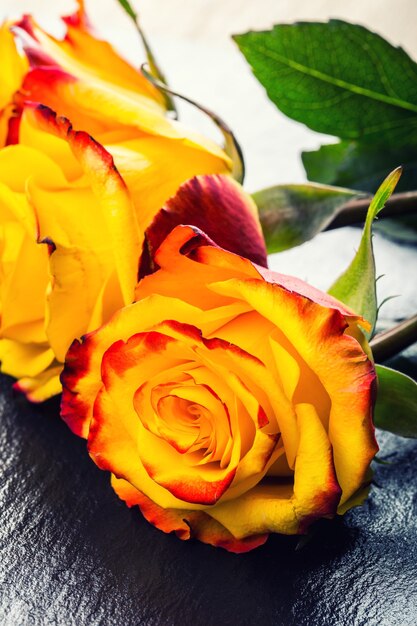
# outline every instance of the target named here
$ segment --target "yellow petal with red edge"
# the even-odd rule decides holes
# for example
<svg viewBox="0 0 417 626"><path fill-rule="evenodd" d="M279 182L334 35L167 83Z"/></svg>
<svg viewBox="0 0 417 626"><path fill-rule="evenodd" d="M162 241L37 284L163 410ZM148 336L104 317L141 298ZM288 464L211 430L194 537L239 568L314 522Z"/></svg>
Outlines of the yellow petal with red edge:
<svg viewBox="0 0 417 626"><path fill-rule="evenodd" d="M215 175L205 175L196 177L184 183L156 216L147 231L147 251L151 258L168 234L179 224L190 224L199 228L209 236L219 246L234 253L239 254L261 265L267 265L267 257L265 244L257 212L256 206L249 195L245 193L240 185L227 176ZM239 237L235 236L239 231Z"/></svg>
<svg viewBox="0 0 417 626"><path fill-rule="evenodd" d="M343 334L349 323L337 308L327 308L305 297L289 291L276 283L268 283L258 280L232 280L222 283L212 284L210 288L218 293L244 299L252 307L278 327L322 384L331 401L329 420L329 436L333 446L338 480L343 490L342 503L348 499L363 483L365 473L377 450L372 423L373 390L375 378L374 368L359 344L353 337ZM315 396L313 385L310 402L314 404Z"/></svg>
<svg viewBox="0 0 417 626"><path fill-rule="evenodd" d="M286 408L291 414L291 407L286 406L282 395L273 390L275 386L273 379L269 380L267 371L263 364L235 346L217 339L205 340L194 326L170 321L154 327L156 331L163 333L162 337L172 337L180 341L179 361L186 358L188 345L192 360L207 366L215 374L209 386L225 402L223 387L225 386L241 403L239 421L232 429L231 437L236 445L237 440L253 431L254 437L241 453L242 459L233 455L227 468L227 479L217 481L213 479L218 472L211 469L210 485L214 485L213 490L214 495L205 488L203 500L200 483L193 481L193 468L186 467L187 477L182 477L182 458L167 444L158 442L159 455L153 449L153 435L143 431L140 437L141 459L154 480L163 485L181 499L188 502L197 501L201 504L212 504L224 494L224 498L234 497L251 486L253 481L257 482L282 451L277 449L278 434L271 423L272 434L264 433L259 429L268 424L268 420L259 424L258 419L260 406L259 402L268 403L268 412L272 415L276 412L285 413ZM123 362L124 349L128 350L129 358L124 360L136 368L131 385L140 384L140 354L135 353L136 346L130 347L130 339L126 346L117 345L106 353L102 366L103 377L105 381L106 363L111 371L116 371L118 363ZM247 410L250 414L253 424L244 424L241 420ZM204 373L200 380L192 370L191 374L197 383L207 382ZM200 480L204 477L207 468L199 466ZM230 470L237 465L240 460L235 476L230 477ZM265 387L273 389L268 396L261 391ZM122 389L130 386L125 377ZM145 360L151 358L152 350L149 354L145 352ZM147 367L148 379L152 381L152 377ZM228 480L232 479L233 483L230 489ZM158 463L154 464L154 458L158 458ZM138 346L142 350L142 342Z"/></svg>
<svg viewBox="0 0 417 626"><path fill-rule="evenodd" d="M341 302L332 296L318 289L296 277L282 274L263 267L259 267L259 272L268 284L276 284L291 292L301 295L325 307L337 310L345 316L350 324L358 323L366 330L370 330L370 324L351 309Z"/></svg>
<svg viewBox="0 0 417 626"><path fill-rule="evenodd" d="M57 117L55 113L46 107L42 106L29 110L29 115L33 115L40 127L60 138L67 140L75 157L79 162L82 169L100 206L104 223L108 230L110 240L113 247L116 270L125 304L132 301L132 292L137 280L138 264L143 238L143 232L138 226L135 214L126 186L117 169L111 156L102 146L86 133L82 131L73 131L71 124L68 120Z"/></svg>
<svg viewBox="0 0 417 626"><path fill-rule="evenodd" d="M62 40L56 39L47 33L35 22L31 16L25 16L16 26L25 32L27 36L23 39L26 53L33 67L47 65L58 66L76 76L89 80L100 80L122 89L130 90L147 97L156 109L163 110L163 99L158 91L142 74L116 53L112 46L108 42L98 39L90 30L85 10L81 8L74 15L64 18L67 28L67 33Z"/></svg>
<svg viewBox="0 0 417 626"><path fill-rule="evenodd" d="M68 182L75 183L81 179L84 173L79 161L75 156L67 140L57 135L47 127L45 128L44 124L37 116L33 115L33 108L29 106L25 106L21 118L19 132L19 144L21 148L25 147L35 149L39 155L40 166L32 165L33 170L31 175L36 175L37 180L42 180L43 184L47 184L65 187ZM44 161L48 158L52 166L46 167Z"/></svg>
<svg viewBox="0 0 417 626"><path fill-rule="evenodd" d="M154 274L141 280L138 284L136 290L136 301L156 292L162 295L178 298L193 305L208 310L231 303L231 298L220 295L207 288L208 284L238 276L243 278L250 277L259 277L259 273L253 264L248 260L233 254L226 256L222 250L215 247L212 241L196 227L188 226L177 226L166 238L154 256L154 263L161 269ZM208 252L210 260L216 260L220 257L219 264L213 263L198 263L195 259L203 250ZM221 264L221 260L231 258L233 262ZM196 271L198 271L199 281L195 281Z"/></svg>
<svg viewBox="0 0 417 626"><path fill-rule="evenodd" d="M214 546L223 548L230 552L239 553L247 552L265 543L268 538L267 534L249 537L238 541L229 531L203 511L193 511L185 509L164 509L153 502L142 493L127 482L112 475L111 484L116 493L129 507L138 506L144 516L152 525L166 533L174 532L181 540L195 539Z"/></svg>
<svg viewBox="0 0 417 626"><path fill-rule="evenodd" d="M62 369L62 365L54 365L54 362L52 366L37 376L32 378L26 377L21 378L13 385L14 389L26 395L27 399L34 403L40 403L60 393L61 389L61 385L59 376Z"/></svg>
<svg viewBox="0 0 417 626"><path fill-rule="evenodd" d="M124 153L120 150L119 161L133 158L135 153L143 150L146 156L152 151L152 147L142 142L147 139L151 141L157 138L172 141L165 145L175 151L187 148L198 158L202 158L198 153L202 151L209 164L209 157L217 163L217 170L197 170L187 178L200 173L214 173L231 172L231 160L219 146L202 135L189 130L177 122L172 121L159 111L155 111L150 100L130 91L116 90L107 84L77 77L54 67L41 67L28 72L16 101L22 105L27 101L39 102L55 110L58 115L70 118L74 126L86 130L102 143L118 130L115 149L124 145ZM186 176L181 181L186 181Z"/></svg>
<svg viewBox="0 0 417 626"><path fill-rule="evenodd" d="M5 108L11 102L14 92L20 88L22 80L28 69L28 62L25 56L20 53L16 45L15 38L10 30L12 22L5 21L0 27L0 49L1 67L0 96L0 110Z"/></svg>
<svg viewBox="0 0 417 626"><path fill-rule="evenodd" d="M167 298L154 293L138 302L115 313L107 324L83 338L82 343L74 341L67 354L65 369L62 376L63 392L61 415L73 431L80 436L87 437L95 398L101 386L100 368L103 355L113 342L120 339L126 341L131 336L140 331L149 330L166 319L168 310L171 316L185 323L193 323L211 330L239 314L243 310L240 303L221 309L217 312L204 311L177 298Z"/></svg>
<svg viewBox="0 0 417 626"><path fill-rule="evenodd" d="M120 406L115 403L110 393L103 386L96 396L94 407L94 413L91 421L88 438L88 448L90 455L98 466L102 469L110 471L118 477L126 480L164 508L184 508L184 503L152 479L142 464L138 452L137 443L139 432L139 420L131 401L125 402L122 412ZM187 503L187 509L200 509L201 505Z"/></svg>
<svg viewBox="0 0 417 626"><path fill-rule="evenodd" d="M331 446L324 428L312 405L297 405L297 418L300 434L300 441L296 460L294 484L289 481L285 483L267 479L237 499L218 504L210 509L209 514L239 539L267 532L276 532L284 534L295 534L305 532L313 520L325 516L330 516L336 513L341 491L337 481L333 463Z"/></svg>
<svg viewBox="0 0 417 626"><path fill-rule="evenodd" d="M189 330L179 323L177 333L181 335L178 339L162 332L166 325L161 326L161 330L133 335L126 343L119 341L112 345L105 353L102 363L102 378L107 392L117 407L125 406L127 394L135 395L136 390L160 372L168 371L177 364L189 362L193 363L196 359L192 342L187 342ZM164 439L156 436L146 428L134 402L137 417L133 421L135 428L137 453L144 468L153 481L166 489L179 500L184 502L207 505L216 502L228 488L235 475L239 456L239 449L232 456L229 464L223 468L217 464L191 465L185 464L183 455ZM111 461L114 469L120 467ZM89 442L93 441L90 430ZM100 458L104 454L100 448ZM147 410L152 411L151 405ZM98 449L95 444L94 450Z"/></svg>
<svg viewBox="0 0 417 626"><path fill-rule="evenodd" d="M42 103L56 111L58 115L70 118L75 127L85 129L95 136L120 127L139 131L171 138L180 138L181 134L170 120L166 118L152 100L138 93L121 89L116 89L107 83L93 80L89 77L81 78L55 67L42 67L31 70L25 77L17 99L18 103L29 101Z"/></svg>

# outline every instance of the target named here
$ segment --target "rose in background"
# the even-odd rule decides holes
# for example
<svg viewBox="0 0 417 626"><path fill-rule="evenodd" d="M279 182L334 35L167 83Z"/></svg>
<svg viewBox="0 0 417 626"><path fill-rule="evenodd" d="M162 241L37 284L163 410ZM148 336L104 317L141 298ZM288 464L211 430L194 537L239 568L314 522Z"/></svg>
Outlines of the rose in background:
<svg viewBox="0 0 417 626"><path fill-rule="evenodd" d="M162 96L141 74L118 55L108 43L98 39L92 33L82 5L76 14L64 19L67 31L64 40L57 40L41 29L31 17L27 16L18 23L14 30L23 43L30 67L15 98L17 107L26 101L38 102L49 107L59 115L69 118L74 128L88 132L111 153L128 186L142 223L151 222L155 214L184 181L198 174L230 173L232 164L225 152L212 141L167 117Z"/></svg>
<svg viewBox="0 0 417 626"><path fill-rule="evenodd" d="M29 63L25 56L18 51L15 39L10 29L13 24L10 22L5 22L0 27L0 57L2 61L0 88L0 147L4 146L7 141L9 134L12 135L12 128L9 129L10 120L13 119L14 107L12 102L14 94L21 86L23 79L29 68Z"/></svg>
<svg viewBox="0 0 417 626"><path fill-rule="evenodd" d="M4 94L0 104L8 110L14 105L14 115L11 120L9 143L17 142L17 128L24 104L28 101L44 104L61 116L69 117L74 128L88 132L114 156L117 166L124 170L123 174L142 219L152 220L155 214L184 181L198 174L231 173L231 162L228 156L213 142L167 117L162 96L139 72L117 54L109 44L93 35L82 2L74 15L63 18L67 32L62 40L56 39L41 29L31 17L27 16L12 26L15 38L24 48L27 59L18 54L12 35L9 31L11 24L4 24L2 35L8 47L2 72Z"/></svg>
<svg viewBox="0 0 417 626"><path fill-rule="evenodd" d="M143 239L128 192L108 153L86 133L73 131L65 119L58 120L50 109L27 106L21 118L19 144L0 149L0 202L1 220L0 243L0 300L1 322L0 356L3 371L20 379L18 387L36 402L60 392L59 374L71 339L101 324L117 308L131 302L137 278L137 267Z"/></svg>
<svg viewBox="0 0 417 626"><path fill-rule="evenodd" d="M136 291L137 302L115 314L105 326L71 345L63 375L62 417L74 432L88 439L89 453L99 467L112 472L112 484L117 493L129 506L138 505L147 519L165 532L175 531L182 540L192 537L239 553L263 544L271 531L288 534L304 533L313 520L342 512L365 497L368 467L377 450L372 420L375 373L361 329L368 324L336 300L296 279L270 272L241 257L214 246L201 231L181 225L171 232L154 256L159 270L140 281Z"/></svg>

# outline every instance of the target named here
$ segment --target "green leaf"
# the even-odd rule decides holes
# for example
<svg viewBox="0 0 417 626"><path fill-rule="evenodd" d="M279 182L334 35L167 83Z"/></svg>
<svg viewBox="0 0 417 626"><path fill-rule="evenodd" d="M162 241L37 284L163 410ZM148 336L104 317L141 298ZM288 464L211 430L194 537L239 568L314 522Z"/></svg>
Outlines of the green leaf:
<svg viewBox="0 0 417 626"><path fill-rule="evenodd" d="M310 239L323 230L332 220L338 212L340 208L350 200L361 196L360 192L350 190L311 183L307 184L279 185L259 191L253 194L253 198L258 207L260 219L267 247L268 253L279 252L301 244Z"/></svg>
<svg viewBox="0 0 417 626"><path fill-rule="evenodd" d="M357 313L370 322L371 326L371 333L365 333L368 338L372 335L376 323L377 315L376 276L372 242L372 223L393 192L401 175L401 168L397 168L386 178L377 191L369 207L360 244L355 257L347 269L331 287L329 293L350 307Z"/></svg>
<svg viewBox="0 0 417 626"><path fill-rule="evenodd" d="M375 224L375 230L389 238L400 243L412 245L417 243L417 216L407 216L403 217L399 217L394 219L387 219L381 220Z"/></svg>
<svg viewBox="0 0 417 626"><path fill-rule="evenodd" d="M353 176L349 169L346 176L344 170L350 166L350 161L351 153L354 149L356 144L353 142L341 141L337 143L322 145L318 150L302 152L301 156L303 165L307 175L308 180L331 185L339 185L339 180L344 176L355 181L353 185L348 185L354 187L357 180L356 169L353 170ZM356 188L361 189L360 184Z"/></svg>
<svg viewBox="0 0 417 626"><path fill-rule="evenodd" d="M400 163L402 163L403 172L395 192L410 191L417 189L417 147L411 146L391 150L387 147L382 151L378 146L342 141L335 144L322 145L317 151L302 152L302 159L309 180L331 185L347 187L364 191L373 191L382 179ZM412 215L396 216L392 219L384 219L375 224L375 230L394 240L410 244L417 242L417 217Z"/></svg>
<svg viewBox="0 0 417 626"><path fill-rule="evenodd" d="M386 146L389 141L393 145L417 143L417 64L401 49L391 45L378 35L361 26L338 20L332 20L327 23L307 22L275 25L271 31L254 32L233 36L251 66L255 75L265 88L269 97L283 113L316 131L333 135L348 140L364 139Z"/></svg>
<svg viewBox="0 0 417 626"><path fill-rule="evenodd" d="M417 189L417 146L411 146L381 150L379 146L356 142L341 141L340 143L323 145L317 151L307 151L302 153L302 161L309 180L331 185L346 187L371 192L377 187L380 180L385 178L387 174L400 164L404 170L396 191L408 191Z"/></svg>
<svg viewBox="0 0 417 626"><path fill-rule="evenodd" d="M129 0L117 0L122 7L131 18L136 21L137 19L137 15L128 1Z"/></svg>
<svg viewBox="0 0 417 626"><path fill-rule="evenodd" d="M377 398L374 415L374 419L375 425L379 428L404 437L417 438L417 383L411 378L405 374L381 365L376 365L376 369L378 378L378 387Z"/></svg>

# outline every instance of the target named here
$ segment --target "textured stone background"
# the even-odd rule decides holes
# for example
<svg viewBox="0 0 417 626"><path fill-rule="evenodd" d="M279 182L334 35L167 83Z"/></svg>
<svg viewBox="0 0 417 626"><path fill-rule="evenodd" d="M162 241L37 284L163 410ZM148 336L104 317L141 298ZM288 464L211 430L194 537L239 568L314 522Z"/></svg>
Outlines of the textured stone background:
<svg viewBox="0 0 417 626"><path fill-rule="evenodd" d="M0 376L0 623L6 626L87 626L173 625L358 626L414 626L417 622L417 550L416 546L417 514L416 472L417 443L379 432L380 456L392 464L376 466L375 484L365 506L350 512L342 519L320 524L311 542L302 551L295 551L298 539L275 536L251 555L236 556L194 542L183 543L152 528L136 511L128 510L109 489L107 474L98 470L88 458L84 442L75 438L57 417L58 405L55 400L42 407L33 407L11 393L9 379ZM304 180L298 152L318 145L323 138L284 118L267 100L228 37L229 33L295 19L342 17L370 26L417 56L415 33L417 3L406 0L397 1L395 7L385 0L308 0L143 0L139 3L144 23L173 86L213 108L234 127L246 151L249 191L267 184ZM271 259L271 266L326 288L350 259L358 242L359 230L350 228L322 234L312 242ZM400 247L379 236L375 238L378 273L387 275L379 283L380 297L401 293L401 297L386 304L381 312L384 326L416 312L415 272L416 254L412 247ZM102 31L119 43L130 58L141 59L140 50L128 21L115 5L115 0L92 0L89 4ZM9 11L36 10L39 18L54 27L54 14L73 5L69 2L0 0L0 18ZM412 350L397 359L399 368L417 374L417 359ZM210 129L198 116L185 107L182 111L191 122Z"/></svg>

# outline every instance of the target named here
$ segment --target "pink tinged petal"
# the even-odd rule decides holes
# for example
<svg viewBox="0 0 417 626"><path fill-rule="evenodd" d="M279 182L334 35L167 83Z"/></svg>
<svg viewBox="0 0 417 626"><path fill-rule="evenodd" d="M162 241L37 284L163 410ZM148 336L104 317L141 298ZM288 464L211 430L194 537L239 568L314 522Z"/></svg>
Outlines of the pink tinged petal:
<svg viewBox="0 0 417 626"><path fill-rule="evenodd" d="M170 199L157 215L147 231L148 252L151 259L162 242L175 226L182 224L189 224L197 227L205 233L218 245L225 249L245 257L263 266L267 266L267 257L265 245L257 213L257 209L252 200L237 183L227 176L221 175L196 176L182 185L174 197Z"/></svg>
<svg viewBox="0 0 417 626"><path fill-rule="evenodd" d="M367 330L369 324L348 307L332 296L312 286L296 277L285 275L259 266L258 270L267 283L278 285L295 294L301 295L322 306L328 308L335 309L348 318L353 318L353 320L359 320L361 325Z"/></svg>

